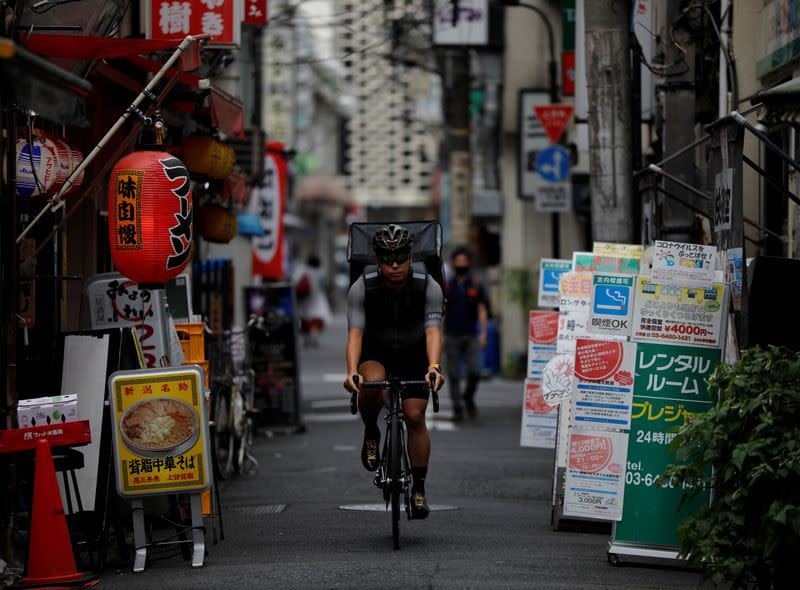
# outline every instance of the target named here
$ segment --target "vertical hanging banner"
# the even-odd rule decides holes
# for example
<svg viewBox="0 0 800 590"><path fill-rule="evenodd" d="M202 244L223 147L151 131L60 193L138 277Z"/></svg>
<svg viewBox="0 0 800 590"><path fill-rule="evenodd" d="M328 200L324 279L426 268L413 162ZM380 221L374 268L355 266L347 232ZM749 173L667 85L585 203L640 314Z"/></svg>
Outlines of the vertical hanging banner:
<svg viewBox="0 0 800 590"><path fill-rule="evenodd" d="M242 20L242 25L250 25L263 26L268 23L268 5L267 0L244 0L244 12Z"/></svg>
<svg viewBox="0 0 800 590"><path fill-rule="evenodd" d="M634 369L637 343L613 341L578 339L576 345L570 426L582 427L603 428L622 430L630 428L630 422L634 380Z"/></svg>
<svg viewBox="0 0 800 590"><path fill-rule="evenodd" d="M669 465L676 463L674 452L668 447L680 428L695 416L707 411L713 404L706 385L720 358L720 349L715 349L654 343L639 343L636 354L636 372L629 444L628 449L624 508L622 520L617 524L613 542L675 547L678 543L677 528L682 520L709 502L710 490L704 490L697 496L689 500L682 500L685 489L657 479Z"/></svg>
<svg viewBox="0 0 800 590"><path fill-rule="evenodd" d="M626 472L625 465L628 442L628 433L577 429L572 428L569 434L564 503L564 515L568 516L606 520L620 520L622 516Z"/></svg>
<svg viewBox="0 0 800 590"><path fill-rule="evenodd" d="M538 293L538 307L558 307L560 303L559 281L562 274L571 270L572 264L570 260L565 260L542 258L540 261L539 286Z"/></svg>
<svg viewBox="0 0 800 590"><path fill-rule="evenodd" d="M208 34L212 36L210 43L214 45L238 47L240 43L243 1L239 0L186 0L169 2L158 0L146 0L145 8L146 37L153 39L171 39L182 40L188 35Z"/></svg>
<svg viewBox="0 0 800 590"><path fill-rule="evenodd" d="M532 310L529 314L529 333L527 373L527 379L541 379L544 366L556 355L556 344L558 332L559 312L539 311Z"/></svg>
<svg viewBox="0 0 800 590"><path fill-rule="evenodd" d="M264 163L264 174L261 185L255 188L251 202L251 213L259 216L265 235L252 238L252 275L269 280L280 280L284 278L283 248L284 236L284 216L285 210L287 165L283 155L283 144L276 142L268 142Z"/></svg>
<svg viewBox="0 0 800 590"><path fill-rule="evenodd" d="M544 400L541 380L525 380L525 385L520 443L521 447L555 448L556 426L558 405L549 403Z"/></svg>

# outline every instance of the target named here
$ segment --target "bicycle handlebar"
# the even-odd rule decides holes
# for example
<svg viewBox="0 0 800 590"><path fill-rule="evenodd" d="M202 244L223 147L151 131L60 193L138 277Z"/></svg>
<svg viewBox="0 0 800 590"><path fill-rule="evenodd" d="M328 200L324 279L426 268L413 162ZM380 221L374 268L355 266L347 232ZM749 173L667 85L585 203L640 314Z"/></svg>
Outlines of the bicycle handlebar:
<svg viewBox="0 0 800 590"><path fill-rule="evenodd" d="M393 385L398 385L401 387L408 387L427 386L428 382L421 380L384 380L380 381L364 381L360 386L371 388L387 388ZM434 413L439 413L439 402L438 393L433 387L429 387L433 400L433 409ZM351 392L350 405L351 414L355 415L358 411L357 402L357 392ZM436 376L435 372L431 371L428 377L430 383L435 383ZM354 374L353 379L354 385L359 386L359 376Z"/></svg>

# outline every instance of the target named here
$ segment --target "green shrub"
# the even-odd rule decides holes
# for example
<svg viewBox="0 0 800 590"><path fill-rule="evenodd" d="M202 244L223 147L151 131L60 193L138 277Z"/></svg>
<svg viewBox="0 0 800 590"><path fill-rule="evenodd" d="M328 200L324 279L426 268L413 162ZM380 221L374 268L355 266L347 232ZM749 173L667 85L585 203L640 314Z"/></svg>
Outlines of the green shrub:
<svg viewBox="0 0 800 590"><path fill-rule="evenodd" d="M713 485L712 503L684 521L678 530L682 555L700 568L713 583L732 582L735 588L747 588L755 584L761 589L798 588L797 561L800 556L800 404L800 353L772 347L767 352L757 348L745 351L740 361L732 366L721 364L708 382L716 403L711 410L687 424L673 442L677 462L686 464L670 467L666 475L679 483L689 483L696 491L702 486ZM712 476L707 475L704 466L710 464L714 467Z"/></svg>

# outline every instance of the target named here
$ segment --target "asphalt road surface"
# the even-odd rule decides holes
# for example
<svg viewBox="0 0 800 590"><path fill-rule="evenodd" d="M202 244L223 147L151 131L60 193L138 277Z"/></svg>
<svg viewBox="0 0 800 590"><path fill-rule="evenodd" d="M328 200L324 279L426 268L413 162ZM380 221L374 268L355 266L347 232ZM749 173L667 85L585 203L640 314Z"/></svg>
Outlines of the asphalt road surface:
<svg viewBox="0 0 800 590"><path fill-rule="evenodd" d="M519 448L522 383L497 380L482 381L478 394L479 416L458 425L449 420L448 393L442 391L442 411L431 421L432 457L426 486L429 503L447 510L435 510L426 521L401 521L401 550L392 549L390 514L382 510L343 510L344 505L377 505L382 498L358 460L363 430L358 419L350 415L342 387L345 328L341 317L323 335L319 348L301 351L305 434L268 433L258 438L254 452L261 466L256 476L228 481L222 488L225 540L209 546L204 568L194 569L178 556L148 562L146 572L134 575L129 569L106 570L100 587L135 589L166 588L277 588L449 589L560 588L689 588L699 586L700 575L674 567L610 566L606 558L609 535L584 532L554 532L550 525L553 451Z"/></svg>

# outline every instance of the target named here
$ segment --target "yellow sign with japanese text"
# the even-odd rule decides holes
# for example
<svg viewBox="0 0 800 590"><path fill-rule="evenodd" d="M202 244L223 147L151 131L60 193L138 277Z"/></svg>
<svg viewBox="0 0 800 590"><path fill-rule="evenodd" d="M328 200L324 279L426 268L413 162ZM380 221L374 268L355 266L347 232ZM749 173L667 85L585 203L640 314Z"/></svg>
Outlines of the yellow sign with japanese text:
<svg viewBox="0 0 800 590"><path fill-rule="evenodd" d="M122 496L138 496L156 494L202 491L209 488L211 483L209 462L211 458L204 396L202 368L195 366L115 372L109 379L108 387L112 405L112 422L114 433L114 448L118 493Z"/></svg>
<svg viewBox="0 0 800 590"><path fill-rule="evenodd" d="M612 243L600 242L594 242L593 247L593 255L640 259L644 250L644 246L640 245Z"/></svg>

